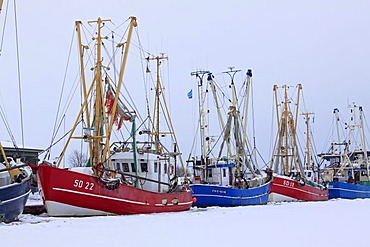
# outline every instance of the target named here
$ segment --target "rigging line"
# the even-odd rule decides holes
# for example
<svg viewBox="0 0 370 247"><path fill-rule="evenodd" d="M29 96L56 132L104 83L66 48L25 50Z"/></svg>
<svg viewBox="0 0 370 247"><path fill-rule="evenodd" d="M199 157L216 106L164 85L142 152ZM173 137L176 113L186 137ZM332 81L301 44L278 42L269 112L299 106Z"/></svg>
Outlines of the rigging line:
<svg viewBox="0 0 370 247"><path fill-rule="evenodd" d="M169 111L169 115L170 113L172 117L172 115L171 111L172 113L171 106L172 106L171 101L171 84L170 73L170 69L169 69L170 67L169 62L170 64L170 60L168 58L166 65L167 63L167 76L168 92L168 99Z"/></svg>
<svg viewBox="0 0 370 247"><path fill-rule="evenodd" d="M1 101L0 108L0 114L2 114L3 122L12 141L13 145L14 145L15 142L16 144L14 136L12 132L8 121L7 120L7 115L4 108L2 107L1 106L2 105L4 105L3 99L1 95L1 94L0 92Z"/></svg>
<svg viewBox="0 0 370 247"><path fill-rule="evenodd" d="M92 39L87 38L89 37L93 37L93 34L88 30L82 22L81 25L81 29L85 39L85 41L90 40L87 44L88 47L90 48L91 44L95 41ZM93 51L95 49L88 49L92 51L84 53L89 55L87 61L84 62L87 63L83 66L85 66L85 69L90 61L90 66L92 67L94 66L93 52ZM88 37L86 33L86 31L89 35ZM78 48L77 49L78 51Z"/></svg>
<svg viewBox="0 0 370 247"><path fill-rule="evenodd" d="M4 41L5 31L7 19L8 12L9 0L7 2L4 21L2 32L2 35L0 47L0 56L2 55L3 41Z"/></svg>
<svg viewBox="0 0 370 247"><path fill-rule="evenodd" d="M144 53L147 53L149 57L151 55L143 49L141 43L139 32L138 26L135 30L139 45L139 48L141 60L140 59L141 65L141 70L142 78L144 82L144 86L145 90L144 89L146 101L146 109L149 116L150 112L150 111L148 99L148 93L147 89L149 85L148 85L149 83L147 82L144 70L145 66L143 60L144 62L145 57ZM149 64L149 62L147 62L147 67Z"/></svg>
<svg viewBox="0 0 370 247"><path fill-rule="evenodd" d="M0 104L0 113L1 117L3 120L3 122L8 133L14 146L15 146L14 143L15 145L15 140L14 135L13 135L9 124L6 118L6 117L5 113L3 109Z"/></svg>
<svg viewBox="0 0 370 247"><path fill-rule="evenodd" d="M39 155L40 155L45 152L46 152L46 153L45 157L46 157L50 151L52 147L59 143L61 141L68 135L69 135L72 130L72 129L67 132L55 142L53 142L44 150L39 153ZM60 126L62 123L63 122L60 122ZM59 125L58 129L60 127ZM63 118L65 117L64 115ZM44 159L45 162L45 158ZM80 121L81 123L81 120Z"/></svg>
<svg viewBox="0 0 370 247"><path fill-rule="evenodd" d="M21 80L21 73L20 62L19 45L18 32L17 17L16 4L16 0L14 0L14 10L15 28L16 44L17 64L18 84L19 102L20 112L21 132L22 146L24 149L24 136L23 117L23 112L22 99Z"/></svg>
<svg viewBox="0 0 370 247"><path fill-rule="evenodd" d="M111 21L111 23L115 26L116 26L116 28L110 31L114 31L114 32L118 29L124 24L128 22L128 21L132 19L130 17L128 18L120 24L118 25L115 25L114 22ZM109 27L108 28L109 30Z"/></svg>
<svg viewBox="0 0 370 247"><path fill-rule="evenodd" d="M55 120L53 129L53 133L52 135L50 148L52 147L52 144L55 138L57 133L57 129L59 114L61 106L62 96L64 91L66 80L67 72L72 49L75 32L75 30L73 27L73 32L71 41L70 46L69 53L67 58L67 62L64 75L61 92L59 98L59 99L56 116L55 115ZM50 150L49 148L45 155L44 160L46 159L46 155L47 157L50 153L49 152ZM59 127L58 128L59 130Z"/></svg>

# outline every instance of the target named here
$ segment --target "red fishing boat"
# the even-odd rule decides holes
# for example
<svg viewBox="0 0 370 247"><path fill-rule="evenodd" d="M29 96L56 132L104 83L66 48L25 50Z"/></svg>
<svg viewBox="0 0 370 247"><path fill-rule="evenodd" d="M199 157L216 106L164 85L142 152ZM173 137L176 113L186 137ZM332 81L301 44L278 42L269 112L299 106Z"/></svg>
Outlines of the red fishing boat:
<svg viewBox="0 0 370 247"><path fill-rule="evenodd" d="M97 25L95 34L90 48L82 44L81 31L83 27L81 22L77 21L76 26L80 54L81 79L83 96L82 105L74 125L70 131L64 147L58 159L55 164L45 161L38 166L38 185L48 214L52 216L81 216L138 214L168 212L175 212L189 210L192 204L191 191L184 177L179 177L176 171L176 166L178 159L183 165L181 155L170 119L165 119L169 126L165 135L170 136L174 144L174 150L170 151L161 144L164 133L159 131L159 103L165 101L164 94L159 74L160 62L168 58L164 55L144 58L148 63L152 60L157 61L157 80L155 84L155 105L153 113L147 117L149 123L140 123L145 129L139 131L136 127L136 119L139 118L135 110L129 110L123 100L119 98L122 81L133 29L137 26L135 17L130 17L127 35L126 41L119 43L112 39L118 37L118 28L106 27L111 24L109 20L99 19L88 23ZM62 161L72 139L76 139L85 144L88 154L85 167L60 168ZM119 54L121 50L123 55L119 62L121 65L117 82L110 82L116 77L108 75L109 67L103 64L103 60L113 64L114 58L103 57L103 48L111 40L118 50L112 54ZM90 87L85 86L84 57L88 57L88 49L95 56L94 61L92 80ZM129 136L123 141L114 142L112 136L117 137L119 132L123 136ZM167 105L163 103L161 108L162 112L168 113ZM77 136L79 123L82 123L81 131L83 135ZM103 34L103 30L112 31L111 35ZM127 134L120 132L122 125ZM138 140L139 136L147 138L143 141ZM102 74L106 75L103 80Z"/></svg>
<svg viewBox="0 0 370 247"><path fill-rule="evenodd" d="M290 109L294 98L288 94L288 86L283 86L284 94L284 100L278 100L278 86L274 86L278 128L273 157L268 172L273 178L271 183L269 200L274 202L285 201L321 201L328 200L328 191L323 182L318 163L312 158L312 147L310 137L310 129L309 125L311 113L303 113L306 123L306 140L305 153L303 161L299 154L298 142L296 133L298 116L299 102L302 86L298 83L297 90L297 99L294 103L294 109ZM281 114L278 112L281 108Z"/></svg>
<svg viewBox="0 0 370 247"><path fill-rule="evenodd" d="M278 175L274 175L273 180L270 187L270 193L269 197L270 201L278 202L281 201L323 201L328 200L328 193L327 189L323 186L319 186L314 183L307 184L303 184L302 181L298 181L293 177L284 176Z"/></svg>

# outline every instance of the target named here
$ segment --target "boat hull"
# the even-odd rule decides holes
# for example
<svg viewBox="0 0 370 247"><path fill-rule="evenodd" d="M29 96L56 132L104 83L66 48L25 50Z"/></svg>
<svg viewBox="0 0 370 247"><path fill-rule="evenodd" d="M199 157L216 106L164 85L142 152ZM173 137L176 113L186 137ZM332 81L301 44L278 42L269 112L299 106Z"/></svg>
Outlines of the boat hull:
<svg viewBox="0 0 370 247"><path fill-rule="evenodd" d="M0 187L0 222L9 222L17 220L22 213L28 198L31 191L31 181L30 177L23 180L19 183L12 183L12 184Z"/></svg>
<svg viewBox="0 0 370 247"><path fill-rule="evenodd" d="M342 182L329 182L329 199L341 198L346 199L368 198L370 198L370 186L362 185L358 184L354 184Z"/></svg>
<svg viewBox="0 0 370 247"><path fill-rule="evenodd" d="M288 201L323 201L328 200L328 190L312 186L308 184L303 185L299 185L297 181L289 177L281 176L273 176L273 179L271 183L270 194L269 201L275 202Z"/></svg>
<svg viewBox="0 0 370 247"><path fill-rule="evenodd" d="M268 198L270 187L270 182L261 186L253 188L246 189L242 189L218 185L202 184L194 184L190 185L193 192L193 196L195 199L193 206L201 207L216 206L226 207L235 206L258 205L265 204L268 202Z"/></svg>
<svg viewBox="0 0 370 247"><path fill-rule="evenodd" d="M108 215L145 214L151 213L172 212L185 211L190 209L192 202L191 190L179 192L169 193L157 193L143 190L131 186L120 184L118 188L107 188L106 184L99 179L90 175L57 168L42 164L38 168L38 185L47 213L51 216L85 216Z"/></svg>

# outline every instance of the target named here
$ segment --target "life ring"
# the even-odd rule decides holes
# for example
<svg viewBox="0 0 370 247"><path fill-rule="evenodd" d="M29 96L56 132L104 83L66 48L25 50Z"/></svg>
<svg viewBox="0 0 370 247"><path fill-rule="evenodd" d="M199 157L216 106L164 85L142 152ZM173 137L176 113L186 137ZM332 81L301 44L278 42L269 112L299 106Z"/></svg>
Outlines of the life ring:
<svg viewBox="0 0 370 247"><path fill-rule="evenodd" d="M169 168L169 174L172 175L173 175L175 170L175 167L172 163Z"/></svg>

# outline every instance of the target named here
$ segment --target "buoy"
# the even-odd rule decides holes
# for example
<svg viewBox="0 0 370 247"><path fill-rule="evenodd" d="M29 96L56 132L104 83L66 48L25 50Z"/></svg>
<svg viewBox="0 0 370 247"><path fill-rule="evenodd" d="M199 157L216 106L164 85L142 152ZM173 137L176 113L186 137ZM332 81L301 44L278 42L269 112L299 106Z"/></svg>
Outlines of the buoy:
<svg viewBox="0 0 370 247"><path fill-rule="evenodd" d="M194 203L198 200L194 197L192 199L193 204Z"/></svg>

